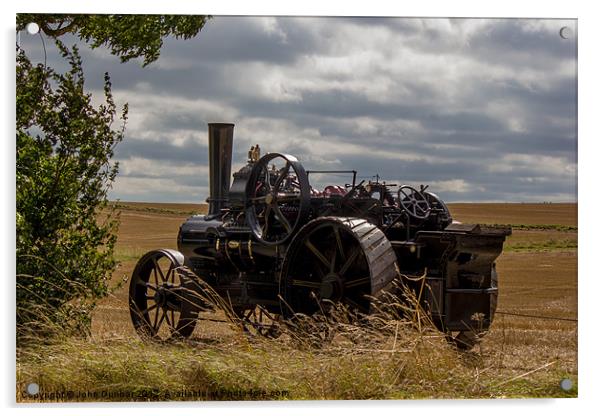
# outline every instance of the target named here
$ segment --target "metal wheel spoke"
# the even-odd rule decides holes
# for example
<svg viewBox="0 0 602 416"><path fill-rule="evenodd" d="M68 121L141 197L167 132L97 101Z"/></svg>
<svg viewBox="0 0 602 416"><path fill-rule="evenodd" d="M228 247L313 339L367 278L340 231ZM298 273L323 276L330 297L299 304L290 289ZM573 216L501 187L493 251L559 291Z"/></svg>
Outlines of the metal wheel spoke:
<svg viewBox="0 0 602 416"><path fill-rule="evenodd" d="M265 208L264 213L264 224L262 228L262 237L264 237L264 239L267 234L267 231L269 227L269 218L272 210L271 205L269 205Z"/></svg>
<svg viewBox="0 0 602 416"><path fill-rule="evenodd" d="M174 267L174 264L170 262L170 265L167 272L166 277L166 281L168 282L172 281L170 282L176 283L175 278L175 273L176 271Z"/></svg>
<svg viewBox="0 0 602 416"><path fill-rule="evenodd" d="M321 267L315 267L315 269L317 272L319 276L321 282L325 277L327 275L324 272Z"/></svg>
<svg viewBox="0 0 602 416"><path fill-rule="evenodd" d="M158 304L155 304L151 306L146 308L146 309L140 312L143 315L147 314L149 312L158 307Z"/></svg>
<svg viewBox="0 0 602 416"><path fill-rule="evenodd" d="M150 313L146 316L142 315L144 314L140 314L143 318L144 324L149 328L154 329L154 324L150 321L156 322L158 318L158 314L160 313L160 308L155 308L152 316L152 318Z"/></svg>
<svg viewBox="0 0 602 416"><path fill-rule="evenodd" d="M277 200L279 203L286 202L294 202L299 200L300 199L300 195L295 193L295 194L288 193L283 195L278 195Z"/></svg>
<svg viewBox="0 0 602 416"><path fill-rule="evenodd" d="M159 321L155 327L155 329L158 333L160 327L164 320L166 320L167 316L167 311L163 309L160 310L164 312L163 313Z"/></svg>
<svg viewBox="0 0 602 416"><path fill-rule="evenodd" d="M329 271L330 269L330 264L329 262L322 254L309 240L310 239L306 239L305 242L305 246L310 249L310 250L325 266Z"/></svg>
<svg viewBox="0 0 602 416"><path fill-rule="evenodd" d="M160 275L163 282L164 282L168 281L166 280L162 270L161 269L156 258L157 257L153 257L153 261L155 272L158 272L159 276Z"/></svg>
<svg viewBox="0 0 602 416"><path fill-rule="evenodd" d="M176 327L175 312L172 308L172 310L170 310L172 324L174 329L176 329Z"/></svg>
<svg viewBox="0 0 602 416"><path fill-rule="evenodd" d="M292 279L292 285L295 286L307 287L314 288L320 288L321 284L320 282L315 282L309 281Z"/></svg>
<svg viewBox="0 0 602 416"><path fill-rule="evenodd" d="M425 200L421 200L417 202L417 205L421 206L422 209L426 211L427 209L428 211L428 202Z"/></svg>
<svg viewBox="0 0 602 416"><path fill-rule="evenodd" d="M345 255L343 246L342 241L339 230L337 227L333 227L335 237L336 241L337 248L342 259L346 258L345 257Z"/></svg>
<svg viewBox="0 0 602 416"><path fill-rule="evenodd" d="M337 249L333 250L331 259L330 264L329 271L332 273L334 273L335 269L337 253L336 255L336 250Z"/></svg>
<svg viewBox="0 0 602 416"><path fill-rule="evenodd" d="M285 228L288 234L292 231L292 227L289 222L283 214L280 209L276 204L274 207L275 217Z"/></svg>
<svg viewBox="0 0 602 416"><path fill-rule="evenodd" d="M156 311L153 324L153 328L157 329L157 328L160 323L158 325L159 316L159 315L162 311L164 315L164 310L161 308L160 308ZM163 319L162 317L161 320Z"/></svg>
<svg viewBox="0 0 602 416"><path fill-rule="evenodd" d="M360 253L360 250L356 247L353 252L347 259L344 264L341 268L338 273L341 276L343 276L356 259Z"/></svg>
<svg viewBox="0 0 602 416"><path fill-rule="evenodd" d="M166 323L167 323L170 328L173 328L173 324L171 322L169 318L169 314L167 309L164 309L164 314Z"/></svg>
<svg viewBox="0 0 602 416"><path fill-rule="evenodd" d="M270 174L269 170L266 165L265 169L265 173L264 177L265 183L269 191L271 192L273 188L270 182Z"/></svg>
<svg viewBox="0 0 602 416"><path fill-rule="evenodd" d="M365 277L346 281L345 283L345 287L347 288L351 288L359 286L365 283L369 283L371 280L369 276Z"/></svg>
<svg viewBox="0 0 602 416"><path fill-rule="evenodd" d="M156 270L154 266L153 266L151 274L153 275L156 287L159 287L159 282Z"/></svg>

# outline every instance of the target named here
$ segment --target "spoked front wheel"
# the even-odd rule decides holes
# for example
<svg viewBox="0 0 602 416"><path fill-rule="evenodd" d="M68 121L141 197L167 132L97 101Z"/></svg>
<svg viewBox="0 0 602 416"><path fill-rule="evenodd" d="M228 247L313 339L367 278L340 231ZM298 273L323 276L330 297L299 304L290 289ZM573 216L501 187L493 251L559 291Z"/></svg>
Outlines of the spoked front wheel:
<svg viewBox="0 0 602 416"><path fill-rule="evenodd" d="M194 280L194 273L184 265L184 255L176 250L162 249L148 252L138 262L130 280L129 295L130 314L135 329L141 337L163 341L178 337L188 338L193 332L198 315L199 308L195 301Z"/></svg>

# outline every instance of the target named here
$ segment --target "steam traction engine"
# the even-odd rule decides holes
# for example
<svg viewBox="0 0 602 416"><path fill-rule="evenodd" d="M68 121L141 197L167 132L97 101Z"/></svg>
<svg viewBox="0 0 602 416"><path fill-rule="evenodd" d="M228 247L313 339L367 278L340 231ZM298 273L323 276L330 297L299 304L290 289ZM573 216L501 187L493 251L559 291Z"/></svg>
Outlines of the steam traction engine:
<svg viewBox="0 0 602 416"><path fill-rule="evenodd" d="M281 153L268 153L260 157L259 145L251 149L247 165L234 174L231 183L231 160L234 124L209 123L209 151L210 191L208 215L193 215L182 224L177 238L178 250L162 249L149 252L138 261L130 283L130 311L134 327L142 335L163 339L176 335L186 337L191 335L203 306L190 295L208 290L220 297L243 321L252 325L260 332L269 332L274 326L265 324L266 317L287 319L298 313L311 315L322 309L322 305L342 302L351 310L370 314L372 301L390 290L399 276L423 276L428 289L421 291L420 300L430 313L434 323L462 346L471 347L475 340L475 327L486 331L494 316L498 292L495 261L510 230L454 222L444 202L424 187L397 186L380 181L357 181L356 171L307 171L295 157ZM349 174L349 182L343 186L330 185L319 191L310 186L310 175Z"/></svg>

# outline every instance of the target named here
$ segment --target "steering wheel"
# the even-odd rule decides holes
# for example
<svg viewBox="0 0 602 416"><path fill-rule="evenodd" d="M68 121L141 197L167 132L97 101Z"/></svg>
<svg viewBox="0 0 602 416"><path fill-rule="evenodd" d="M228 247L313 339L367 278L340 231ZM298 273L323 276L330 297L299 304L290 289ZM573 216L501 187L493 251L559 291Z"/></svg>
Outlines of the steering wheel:
<svg viewBox="0 0 602 416"><path fill-rule="evenodd" d="M246 186L246 221L256 239L267 245L277 245L286 241L304 224L308 217L310 205L310 187L307 175L302 165L294 156L278 153L268 153L254 164Z"/></svg>
<svg viewBox="0 0 602 416"><path fill-rule="evenodd" d="M403 185L398 190L398 199L401 210L402 209L411 217L422 220L428 218L431 211L431 207L426 197L420 192L411 186Z"/></svg>

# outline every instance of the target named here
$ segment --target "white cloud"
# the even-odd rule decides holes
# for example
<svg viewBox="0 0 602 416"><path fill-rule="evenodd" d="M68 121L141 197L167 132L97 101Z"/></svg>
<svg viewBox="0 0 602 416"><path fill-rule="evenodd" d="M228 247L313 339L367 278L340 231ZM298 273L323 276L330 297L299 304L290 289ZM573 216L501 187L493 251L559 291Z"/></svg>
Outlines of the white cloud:
<svg viewBox="0 0 602 416"><path fill-rule="evenodd" d="M280 26L279 20L277 18L269 16L264 17L258 17L253 20L267 33L272 36L274 36L283 44L287 43L287 37L286 33Z"/></svg>
<svg viewBox="0 0 602 416"><path fill-rule="evenodd" d="M175 178L185 176L205 176L209 173L207 164L184 164L161 160L155 160L137 157L131 158L118 160L120 168L119 169L121 176L138 177L144 177L163 178L168 177Z"/></svg>
<svg viewBox="0 0 602 416"><path fill-rule="evenodd" d="M235 146L248 145L259 143L264 151L289 153L291 146L300 151L296 156L305 164L318 166L331 165L341 167L340 159L345 156L369 155L389 159L403 161L427 161L436 162L442 160L435 156L404 150L397 152L382 150L374 146L369 140L364 144L351 143L343 137L321 135L318 129L311 127L300 129L292 121L255 118L242 118L235 128L235 137L241 136L249 139L243 144L235 138ZM379 134L396 133L405 129L419 129L420 127L411 122L399 121L391 123L380 123L379 128L374 124L370 127L367 117L358 119L347 119L341 123L351 127L351 131L366 133L368 139L375 129L381 128L385 129ZM367 129L362 131L360 125Z"/></svg>
<svg viewBox="0 0 602 416"><path fill-rule="evenodd" d="M117 101L129 103L129 117L127 125L127 135L152 142L163 141L167 140L178 147L191 140L206 145L206 125L203 120L213 121L234 120L238 119L238 110L231 106L211 100L206 100L201 98L193 99L176 96L157 95L147 91L127 90L121 90L114 95ZM160 120L169 119L198 120L198 125L185 128L176 128L160 125Z"/></svg>
<svg viewBox="0 0 602 416"><path fill-rule="evenodd" d="M173 179L165 178L120 177L115 183L113 189L114 195L125 195L130 198L133 197L150 198L149 201L165 201L174 198L180 201L200 201L202 194L206 194L207 188L200 186L194 186L182 185Z"/></svg>
<svg viewBox="0 0 602 416"><path fill-rule="evenodd" d="M435 192L442 190L446 192L457 193L465 193L477 191L482 191L486 190L481 186L472 185L462 179L450 179L452 180L433 181L429 183L429 189Z"/></svg>
<svg viewBox="0 0 602 416"><path fill-rule="evenodd" d="M576 164L567 160L565 157L556 157L539 155L519 154L510 153L502 156L498 162L491 163L488 167L490 172L501 173L508 173L518 169L528 170L539 174L542 176L546 175L551 176L568 176L572 177L576 175Z"/></svg>

